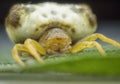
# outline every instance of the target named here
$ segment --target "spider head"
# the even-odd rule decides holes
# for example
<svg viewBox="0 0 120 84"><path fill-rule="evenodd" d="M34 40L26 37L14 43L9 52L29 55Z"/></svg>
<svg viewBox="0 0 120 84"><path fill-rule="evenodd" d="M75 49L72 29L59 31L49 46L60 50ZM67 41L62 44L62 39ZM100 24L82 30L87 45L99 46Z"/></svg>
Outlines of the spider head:
<svg viewBox="0 0 120 84"><path fill-rule="evenodd" d="M67 33L63 30L59 28L53 28L49 30L44 34L43 35L40 40L40 42L48 51L48 53L60 52L64 52L70 48L70 46L71 42L72 44L71 39Z"/></svg>

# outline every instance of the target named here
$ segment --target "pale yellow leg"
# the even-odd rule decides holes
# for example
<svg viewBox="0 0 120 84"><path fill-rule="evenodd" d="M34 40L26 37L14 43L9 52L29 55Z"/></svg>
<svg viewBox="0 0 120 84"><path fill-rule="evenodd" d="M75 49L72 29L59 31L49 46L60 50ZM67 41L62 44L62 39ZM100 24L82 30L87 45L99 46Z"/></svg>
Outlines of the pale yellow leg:
<svg viewBox="0 0 120 84"><path fill-rule="evenodd" d="M96 47L102 56L106 56L106 54L101 45L95 41L81 41L83 42L79 42L72 47L71 52L74 53L81 51L86 48Z"/></svg>
<svg viewBox="0 0 120 84"><path fill-rule="evenodd" d="M25 46L21 44L17 44L13 47L12 52L13 56L16 62L17 62L22 66L24 67L25 65L23 61L22 63L22 61L19 57L18 50L20 50L28 52L28 50L24 47Z"/></svg>
<svg viewBox="0 0 120 84"><path fill-rule="evenodd" d="M94 41L95 40L99 38L101 40L105 42L113 45L120 48L120 43L117 42L99 33L94 33L96 34L93 34L79 41L79 42L75 44L71 50L72 53L81 51L82 50L86 48L88 48L96 46L99 52L104 56L106 55L105 51L103 49L100 44Z"/></svg>
<svg viewBox="0 0 120 84"><path fill-rule="evenodd" d="M21 61L21 59L19 58L19 55L18 55L18 50L22 50L22 51L25 51L31 54L38 62L43 63L43 61L42 58L40 57L40 54L42 55L45 55L46 53L45 49L38 43L37 42L31 39L28 39L25 41L24 45L21 44L17 44L13 47L12 53L13 53L13 56L15 60L22 66L25 66L25 64ZM39 54L39 53L41 53Z"/></svg>
<svg viewBox="0 0 120 84"><path fill-rule="evenodd" d="M111 39L107 37L102 34L98 33L94 33L96 34L93 34L87 37L80 41L93 41L99 38L101 40L105 42L113 45L120 48L120 43L116 42L116 41Z"/></svg>
<svg viewBox="0 0 120 84"><path fill-rule="evenodd" d="M47 54L46 53L46 52L44 48L38 43L35 41L31 39L27 39L24 44L24 45L28 50L31 55L35 58L37 58L35 59L39 61L37 62L43 63L43 61L41 57L40 56L41 53L43 55ZM40 53L40 54L39 54L39 53Z"/></svg>

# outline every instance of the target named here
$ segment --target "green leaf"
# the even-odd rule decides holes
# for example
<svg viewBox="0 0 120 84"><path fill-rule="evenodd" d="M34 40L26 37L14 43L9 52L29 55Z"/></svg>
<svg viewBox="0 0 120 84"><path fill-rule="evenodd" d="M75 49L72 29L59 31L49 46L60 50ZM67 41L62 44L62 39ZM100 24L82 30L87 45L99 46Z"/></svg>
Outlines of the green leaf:
<svg viewBox="0 0 120 84"><path fill-rule="evenodd" d="M78 53L72 54L65 54L49 55L44 57L44 64L42 64L38 63L35 59L31 59L28 63L35 62L31 64L29 64L24 68L20 67L12 58L12 56L6 57L8 56L0 56L0 72L5 72L20 73L18 72L27 73L41 73L46 72L44 73L48 72L57 73L62 73L66 74L70 73L72 74L89 75L109 75L116 76L120 75L120 49L112 46L108 46L104 48L106 50L107 54L107 56L105 57L101 56L97 50L96 49L96 48L89 49L85 49L85 50Z"/></svg>

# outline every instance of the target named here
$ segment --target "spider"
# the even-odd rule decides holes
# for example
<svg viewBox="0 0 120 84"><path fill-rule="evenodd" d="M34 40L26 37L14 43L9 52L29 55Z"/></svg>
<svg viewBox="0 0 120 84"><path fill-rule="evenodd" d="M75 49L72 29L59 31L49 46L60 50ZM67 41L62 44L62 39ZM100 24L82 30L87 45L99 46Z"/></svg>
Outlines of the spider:
<svg viewBox="0 0 120 84"><path fill-rule="evenodd" d="M101 40L117 47L120 47L119 43L99 33L93 33L96 31L97 27L97 22L95 14L94 14L89 6L85 4L63 4L52 2L43 2L45 3L33 4L17 4L11 7L11 8L8 15L5 20L6 30L11 40L16 43L13 48L12 51L13 56L15 60L19 65L24 66L25 66L25 63L20 59L19 54L23 52L18 53L20 52L18 51L23 51L28 53L35 58L38 62L42 63L44 62L42 58L42 56L47 55L45 54L51 55L49 54L64 53L76 53L81 51L86 48L96 47L99 52L102 56L106 56L106 54L101 45L97 42L95 40L99 38Z"/></svg>

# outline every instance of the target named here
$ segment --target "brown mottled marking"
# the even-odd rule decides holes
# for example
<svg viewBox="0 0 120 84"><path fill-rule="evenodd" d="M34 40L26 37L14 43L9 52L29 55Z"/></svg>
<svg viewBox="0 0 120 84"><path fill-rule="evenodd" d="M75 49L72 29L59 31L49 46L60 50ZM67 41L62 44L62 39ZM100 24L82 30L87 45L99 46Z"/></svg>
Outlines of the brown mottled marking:
<svg viewBox="0 0 120 84"><path fill-rule="evenodd" d="M36 28L35 31L38 31L39 29L40 28Z"/></svg>
<svg viewBox="0 0 120 84"><path fill-rule="evenodd" d="M73 28L71 29L72 33L75 33L75 29Z"/></svg>
<svg viewBox="0 0 120 84"><path fill-rule="evenodd" d="M40 28L47 28L48 27L48 23L47 23L40 25Z"/></svg>
<svg viewBox="0 0 120 84"><path fill-rule="evenodd" d="M73 27L69 24L65 24L64 22L54 21L50 21L52 22L47 22L40 25L40 28L49 28L49 29L57 27L58 28L62 28L66 30L68 30L66 29Z"/></svg>
<svg viewBox="0 0 120 84"><path fill-rule="evenodd" d="M92 27L93 29L96 24L96 16L92 14L87 14L89 23L91 25L91 29Z"/></svg>
<svg viewBox="0 0 120 84"><path fill-rule="evenodd" d="M18 28L16 27L20 25L19 20L20 20L20 16L18 12L19 12L19 9L20 11L22 7L21 4L16 4L18 5L14 5L10 10L7 18L6 19L6 24L8 24L14 27L14 28Z"/></svg>
<svg viewBox="0 0 120 84"><path fill-rule="evenodd" d="M11 12L7 18L6 19L6 24L9 24L15 28L20 25L19 23L20 17L17 13L16 15L16 12Z"/></svg>

